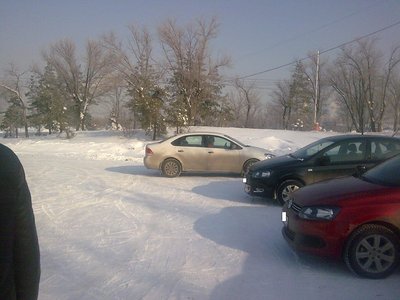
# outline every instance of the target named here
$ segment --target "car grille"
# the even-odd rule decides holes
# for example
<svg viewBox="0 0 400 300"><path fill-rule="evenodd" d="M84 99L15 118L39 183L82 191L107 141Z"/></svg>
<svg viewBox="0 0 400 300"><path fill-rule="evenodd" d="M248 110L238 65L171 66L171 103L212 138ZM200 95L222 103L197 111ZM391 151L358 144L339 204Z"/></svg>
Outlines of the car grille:
<svg viewBox="0 0 400 300"><path fill-rule="evenodd" d="M293 202L292 202L290 207L291 209L292 210L297 214L301 211L302 207L297 204Z"/></svg>

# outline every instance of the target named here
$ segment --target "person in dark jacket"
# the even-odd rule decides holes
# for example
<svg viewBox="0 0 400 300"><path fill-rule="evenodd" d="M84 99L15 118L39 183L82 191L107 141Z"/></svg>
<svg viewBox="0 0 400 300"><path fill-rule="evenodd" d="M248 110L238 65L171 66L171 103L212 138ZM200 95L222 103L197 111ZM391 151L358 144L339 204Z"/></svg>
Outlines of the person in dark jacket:
<svg viewBox="0 0 400 300"><path fill-rule="evenodd" d="M39 246L31 200L30 192L25 177L24 169L14 152L0 143L0 300L35 300L38 298L40 274L40 259Z"/></svg>

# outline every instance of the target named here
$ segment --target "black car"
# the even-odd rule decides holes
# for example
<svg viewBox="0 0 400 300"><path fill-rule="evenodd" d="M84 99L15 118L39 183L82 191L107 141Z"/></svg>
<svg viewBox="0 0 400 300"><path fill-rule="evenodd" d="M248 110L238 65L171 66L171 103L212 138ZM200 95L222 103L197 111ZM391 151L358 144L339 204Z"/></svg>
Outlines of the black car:
<svg viewBox="0 0 400 300"><path fill-rule="evenodd" d="M371 135L339 135L321 139L288 155L275 157L265 161L258 162L251 166L243 181L245 184L245 191L251 195L257 195L277 199L282 205L287 201L291 192L306 185L328 179L350 175L367 170L379 163L400 153L400 139L395 137Z"/></svg>

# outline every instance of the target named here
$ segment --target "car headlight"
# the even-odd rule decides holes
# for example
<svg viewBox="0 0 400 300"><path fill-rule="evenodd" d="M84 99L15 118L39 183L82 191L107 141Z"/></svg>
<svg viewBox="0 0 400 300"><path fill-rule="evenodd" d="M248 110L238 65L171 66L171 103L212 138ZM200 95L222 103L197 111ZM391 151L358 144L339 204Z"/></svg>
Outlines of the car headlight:
<svg viewBox="0 0 400 300"><path fill-rule="evenodd" d="M332 220L335 218L338 213L340 209L337 207L303 207L299 213L299 217L303 219L312 220Z"/></svg>
<svg viewBox="0 0 400 300"><path fill-rule="evenodd" d="M275 155L270 153L266 153L264 154L265 158L266 159L270 159L274 157L275 157Z"/></svg>
<svg viewBox="0 0 400 300"><path fill-rule="evenodd" d="M267 178L271 176L271 171L267 170L268 171L257 171L253 173L253 178Z"/></svg>

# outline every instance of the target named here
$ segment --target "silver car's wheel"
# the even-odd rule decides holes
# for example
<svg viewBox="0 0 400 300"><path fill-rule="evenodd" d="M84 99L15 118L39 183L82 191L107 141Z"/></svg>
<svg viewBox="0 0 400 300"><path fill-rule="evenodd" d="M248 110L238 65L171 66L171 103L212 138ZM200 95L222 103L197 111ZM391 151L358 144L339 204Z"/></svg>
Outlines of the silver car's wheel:
<svg viewBox="0 0 400 300"><path fill-rule="evenodd" d="M181 167L180 162L175 159L171 158L169 158L164 161L161 168L162 174L167 177L176 177L180 175L181 173Z"/></svg>
<svg viewBox="0 0 400 300"><path fill-rule="evenodd" d="M344 259L350 270L359 275L365 277L376 279L385 277L392 273L399 263L399 241L395 234L387 228L380 225L370 224L361 227L352 234L347 244L344 254Z"/></svg>
<svg viewBox="0 0 400 300"><path fill-rule="evenodd" d="M278 187L277 192L277 198L281 205L282 205L287 202L290 198L291 193L292 193L303 186L304 185L300 182L296 180L286 180Z"/></svg>

